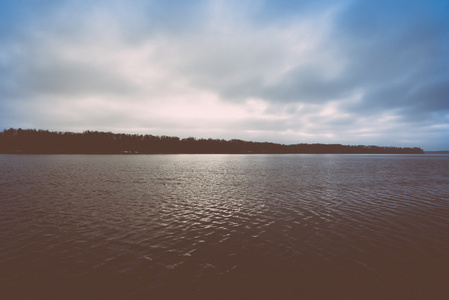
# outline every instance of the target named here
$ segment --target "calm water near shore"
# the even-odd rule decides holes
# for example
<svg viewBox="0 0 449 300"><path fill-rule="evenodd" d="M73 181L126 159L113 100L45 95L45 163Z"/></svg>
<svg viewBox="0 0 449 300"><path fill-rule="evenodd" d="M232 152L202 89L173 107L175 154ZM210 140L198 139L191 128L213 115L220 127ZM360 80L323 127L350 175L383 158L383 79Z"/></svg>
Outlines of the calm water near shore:
<svg viewBox="0 0 449 300"><path fill-rule="evenodd" d="M0 299L341 299L449 299L449 155L0 155Z"/></svg>

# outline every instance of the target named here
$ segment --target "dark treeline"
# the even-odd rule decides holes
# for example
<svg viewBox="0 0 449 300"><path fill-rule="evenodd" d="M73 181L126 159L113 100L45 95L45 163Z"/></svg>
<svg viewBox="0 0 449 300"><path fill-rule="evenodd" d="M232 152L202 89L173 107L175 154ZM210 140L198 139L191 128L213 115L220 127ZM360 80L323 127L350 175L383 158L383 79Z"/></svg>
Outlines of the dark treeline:
<svg viewBox="0 0 449 300"><path fill-rule="evenodd" d="M117 134L109 132L86 131L82 133L64 132L53 132L45 130L24 130L11 128L0 133L0 153L57 154L123 154L127 153L152 154L208 154L212 153L223 154L260 153L285 154L290 153L330 153L389 154L420 154L424 153L422 149L416 147L412 148L368 146L360 145L356 146L335 144L301 144L287 145L264 142L251 142L239 140L201 139L189 138L181 139L177 137L129 134Z"/></svg>

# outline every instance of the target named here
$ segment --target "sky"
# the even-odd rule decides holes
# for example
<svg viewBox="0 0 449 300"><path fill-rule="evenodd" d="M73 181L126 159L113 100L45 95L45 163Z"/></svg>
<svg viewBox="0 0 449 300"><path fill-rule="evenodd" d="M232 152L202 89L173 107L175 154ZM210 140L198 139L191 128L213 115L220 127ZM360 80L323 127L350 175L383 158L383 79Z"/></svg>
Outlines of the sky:
<svg viewBox="0 0 449 300"><path fill-rule="evenodd" d="M237 139L288 144L307 143L327 143L411 147L420 147L426 150L449 150L449 1L445 0L377 0L254 1L176 0L153 1L128 0L1 0L0 5L0 130L14 128L80 132L90 130L200 138Z"/></svg>

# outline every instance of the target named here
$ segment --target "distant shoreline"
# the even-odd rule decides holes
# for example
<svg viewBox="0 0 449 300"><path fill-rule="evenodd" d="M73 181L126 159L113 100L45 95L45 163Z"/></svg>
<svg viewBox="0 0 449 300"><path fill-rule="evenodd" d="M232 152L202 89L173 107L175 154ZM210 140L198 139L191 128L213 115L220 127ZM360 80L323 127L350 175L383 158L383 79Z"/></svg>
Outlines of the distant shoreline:
<svg viewBox="0 0 449 300"><path fill-rule="evenodd" d="M449 151L424 151L424 154L449 154Z"/></svg>
<svg viewBox="0 0 449 300"><path fill-rule="evenodd" d="M29 129L15 129L11 128L0 132L0 153L5 154L424 154L423 149L416 147L389 147L369 145L313 144L304 143L287 145L268 142L254 142L235 139L230 140L210 139L198 139L191 137L183 139L176 137L133 134L124 134L108 132L88 131L81 133L63 132Z"/></svg>
<svg viewBox="0 0 449 300"><path fill-rule="evenodd" d="M422 153L424 154L418 153L128 153L130 154L122 153L12 153L0 152L0 155L11 155L15 156L36 155L40 156L51 155L84 155L93 156L97 155L116 156L138 156L169 155L249 155L253 156L262 155L445 155L447 154Z"/></svg>

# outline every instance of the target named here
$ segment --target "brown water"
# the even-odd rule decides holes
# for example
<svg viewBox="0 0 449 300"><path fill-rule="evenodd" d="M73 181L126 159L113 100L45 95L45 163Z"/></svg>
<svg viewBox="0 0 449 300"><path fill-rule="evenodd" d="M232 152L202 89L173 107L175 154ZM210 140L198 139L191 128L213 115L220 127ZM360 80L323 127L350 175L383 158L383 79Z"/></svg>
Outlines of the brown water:
<svg viewBox="0 0 449 300"><path fill-rule="evenodd" d="M0 155L0 299L341 299L449 299L449 156L437 155L115 155Z"/></svg>

